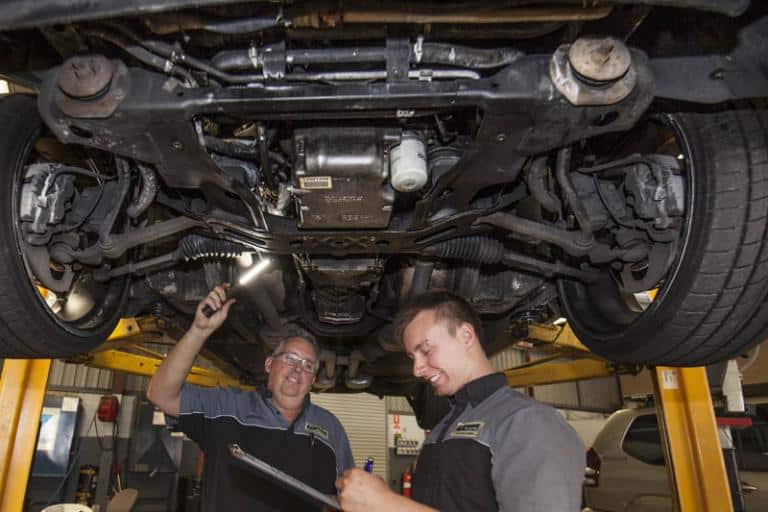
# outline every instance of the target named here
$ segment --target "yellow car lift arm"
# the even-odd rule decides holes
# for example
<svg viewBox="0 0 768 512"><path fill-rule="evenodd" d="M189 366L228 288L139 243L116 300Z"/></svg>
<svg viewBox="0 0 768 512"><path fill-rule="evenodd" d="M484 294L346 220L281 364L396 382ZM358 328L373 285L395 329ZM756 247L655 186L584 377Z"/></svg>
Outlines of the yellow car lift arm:
<svg viewBox="0 0 768 512"><path fill-rule="evenodd" d="M69 361L97 368L113 370L135 375L152 376L165 357L164 355L146 348L141 343L150 343L173 342L173 338L169 338L167 333L170 326L151 317L121 319L106 343L93 352ZM193 366L188 374L186 381L192 384L208 387L222 386L253 390L254 386L241 383L237 377L232 376L233 371L227 372L197 366ZM210 360L215 358L206 353L203 357ZM225 366L220 361L214 360L218 366ZM181 337L177 331L176 336Z"/></svg>

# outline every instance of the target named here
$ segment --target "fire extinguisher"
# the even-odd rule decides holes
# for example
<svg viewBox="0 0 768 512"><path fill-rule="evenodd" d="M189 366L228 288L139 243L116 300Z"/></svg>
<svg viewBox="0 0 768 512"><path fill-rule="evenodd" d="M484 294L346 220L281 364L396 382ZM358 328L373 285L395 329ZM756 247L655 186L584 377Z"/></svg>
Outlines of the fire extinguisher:
<svg viewBox="0 0 768 512"><path fill-rule="evenodd" d="M402 474L402 495L410 498L412 493L411 484L412 486L412 474L410 468L406 468L406 470Z"/></svg>

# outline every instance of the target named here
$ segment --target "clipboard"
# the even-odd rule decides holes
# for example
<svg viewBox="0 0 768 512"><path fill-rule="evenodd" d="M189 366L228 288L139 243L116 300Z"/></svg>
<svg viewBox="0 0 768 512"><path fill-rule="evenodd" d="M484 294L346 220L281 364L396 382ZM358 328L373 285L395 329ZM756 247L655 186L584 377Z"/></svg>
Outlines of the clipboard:
<svg viewBox="0 0 768 512"><path fill-rule="evenodd" d="M332 510L342 510L336 501L312 487L306 484L260 459L246 452L237 444L232 443L228 445L231 456L240 461L250 468L265 476L274 480L279 484L296 494L328 507Z"/></svg>

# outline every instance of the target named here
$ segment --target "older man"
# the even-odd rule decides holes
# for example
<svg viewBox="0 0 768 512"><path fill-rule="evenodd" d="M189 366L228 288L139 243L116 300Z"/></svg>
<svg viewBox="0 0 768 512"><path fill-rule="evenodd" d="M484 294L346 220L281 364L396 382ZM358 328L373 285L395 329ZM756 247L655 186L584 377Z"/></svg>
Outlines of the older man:
<svg viewBox="0 0 768 512"><path fill-rule="evenodd" d="M383 481L358 470L350 470L337 480L341 504L345 511L360 512L397 511L401 512L439 510L443 512L461 511L570 512L580 510L581 487L585 462L584 446L575 432L556 411L509 388L503 374L495 373L481 345L481 325L477 315L464 300L447 292L430 292L419 297L400 313L396 321L395 330L413 364L413 376L427 380L433 387L436 395L452 397L452 409L429 434L419 456L413 481L413 501L391 492Z"/></svg>
<svg viewBox="0 0 768 512"><path fill-rule="evenodd" d="M230 443L237 443L245 450L324 493L335 494L334 481L343 471L354 466L347 435L337 418L324 409L310 403L309 394L318 366L318 346L307 334L285 338L265 362L265 370L268 375L267 386L256 393L224 388L207 389L185 384L186 377L204 343L225 320L235 299L227 299L227 285L217 286L199 305L191 327L171 351L150 381L146 396L172 419L168 423L178 423L177 427L198 444L205 454L205 468L203 478L203 509L207 511L246 510L252 511L311 510L318 509L271 482L249 472L232 458L227 448ZM206 304L216 312L210 318L202 313Z"/></svg>

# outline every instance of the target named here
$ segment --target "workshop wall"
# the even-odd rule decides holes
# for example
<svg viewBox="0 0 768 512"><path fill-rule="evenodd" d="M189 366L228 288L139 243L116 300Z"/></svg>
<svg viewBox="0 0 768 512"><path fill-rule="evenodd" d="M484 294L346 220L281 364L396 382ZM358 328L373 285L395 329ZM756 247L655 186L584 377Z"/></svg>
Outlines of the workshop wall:
<svg viewBox="0 0 768 512"><path fill-rule="evenodd" d="M357 468L363 466L367 457L374 457L374 473L387 478L388 461L386 427L386 404L384 400L367 393L334 394L318 393L313 393L311 399L316 404L329 410L338 417L348 434Z"/></svg>

